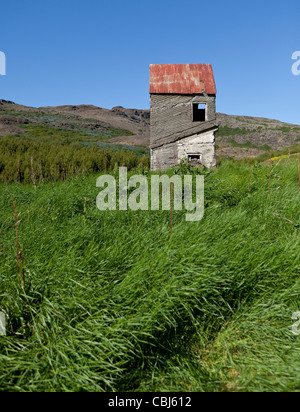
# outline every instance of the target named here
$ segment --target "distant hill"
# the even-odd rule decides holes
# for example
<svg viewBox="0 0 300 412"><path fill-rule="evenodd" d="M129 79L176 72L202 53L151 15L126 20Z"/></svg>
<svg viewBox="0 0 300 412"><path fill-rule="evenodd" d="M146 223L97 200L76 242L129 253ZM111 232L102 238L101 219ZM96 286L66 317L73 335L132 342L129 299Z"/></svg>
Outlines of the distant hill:
<svg viewBox="0 0 300 412"><path fill-rule="evenodd" d="M222 155L240 159L248 156L251 149L251 156L255 157L271 150L280 150L300 144L300 126L282 122L275 120L264 118L245 116L236 116L217 113L217 117L219 124L219 131L216 140L219 148L218 151L222 150Z"/></svg>
<svg viewBox="0 0 300 412"><path fill-rule="evenodd" d="M9 134L23 134L27 132L25 126L31 123L50 126L64 129L107 133L113 128L114 132L109 142L130 145L149 146L150 136L150 110L128 109L118 106L110 110L90 105L68 105L64 106L35 108L19 105L10 101L0 100L0 137ZM220 113L216 113L219 124L219 131L216 138L218 153L222 151L222 155L239 159L249 156L250 149L253 157L257 156L270 150L280 150L297 145L300 141L300 126L281 122L277 120L256 117L227 115Z"/></svg>

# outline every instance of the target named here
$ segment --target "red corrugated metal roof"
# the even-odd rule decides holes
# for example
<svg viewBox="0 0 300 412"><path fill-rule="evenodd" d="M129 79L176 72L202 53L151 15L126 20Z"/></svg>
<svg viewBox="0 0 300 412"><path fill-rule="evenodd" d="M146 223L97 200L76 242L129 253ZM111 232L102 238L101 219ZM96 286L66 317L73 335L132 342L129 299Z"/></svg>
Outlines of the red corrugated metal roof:
<svg viewBox="0 0 300 412"><path fill-rule="evenodd" d="M216 90L212 67L210 64L157 64L153 65L150 65L150 94L203 94L203 90L207 94L216 95Z"/></svg>

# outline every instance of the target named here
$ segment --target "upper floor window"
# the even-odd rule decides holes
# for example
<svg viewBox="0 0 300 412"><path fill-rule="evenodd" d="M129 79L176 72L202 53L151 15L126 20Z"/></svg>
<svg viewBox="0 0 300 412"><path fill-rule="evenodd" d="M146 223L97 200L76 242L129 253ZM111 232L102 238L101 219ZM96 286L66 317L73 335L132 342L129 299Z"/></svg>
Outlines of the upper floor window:
<svg viewBox="0 0 300 412"><path fill-rule="evenodd" d="M193 122L202 122L206 121L206 104L201 104L195 103L197 104L193 104Z"/></svg>

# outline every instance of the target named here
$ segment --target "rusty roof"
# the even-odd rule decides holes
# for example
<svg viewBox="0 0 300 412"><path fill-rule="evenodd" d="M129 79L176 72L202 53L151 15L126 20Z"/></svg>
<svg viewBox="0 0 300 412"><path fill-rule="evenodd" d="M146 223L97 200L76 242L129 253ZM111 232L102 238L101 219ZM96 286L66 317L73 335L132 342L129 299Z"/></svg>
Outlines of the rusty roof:
<svg viewBox="0 0 300 412"><path fill-rule="evenodd" d="M203 94L204 91L207 94L216 95L216 90L214 77L212 67L210 64L156 64L154 65L150 65L150 94Z"/></svg>

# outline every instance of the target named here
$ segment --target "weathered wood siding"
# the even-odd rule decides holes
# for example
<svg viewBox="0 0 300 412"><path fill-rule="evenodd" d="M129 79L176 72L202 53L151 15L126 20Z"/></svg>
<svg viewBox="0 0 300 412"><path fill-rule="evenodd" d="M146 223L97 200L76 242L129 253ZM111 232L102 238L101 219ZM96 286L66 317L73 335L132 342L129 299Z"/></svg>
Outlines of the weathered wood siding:
<svg viewBox="0 0 300 412"><path fill-rule="evenodd" d="M152 94L150 97L151 115L150 138L150 147L154 148L174 142L185 137L193 135L207 130L214 129L217 125L216 121L215 96L201 95L186 95ZM206 122L193 122L193 103L206 104Z"/></svg>

